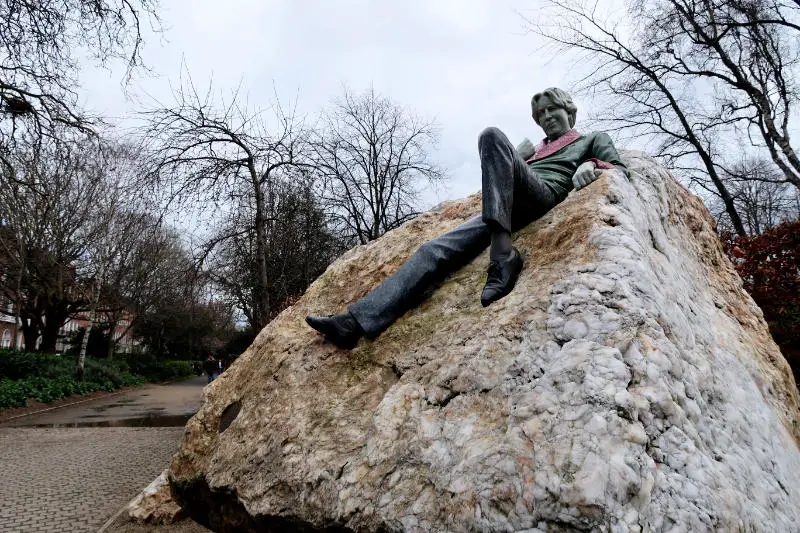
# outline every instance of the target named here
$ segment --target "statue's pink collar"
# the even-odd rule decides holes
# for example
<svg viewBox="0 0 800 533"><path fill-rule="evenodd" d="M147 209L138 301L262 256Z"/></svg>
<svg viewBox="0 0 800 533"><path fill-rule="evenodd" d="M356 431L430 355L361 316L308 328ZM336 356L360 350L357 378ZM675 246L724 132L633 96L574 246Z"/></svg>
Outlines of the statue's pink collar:
<svg viewBox="0 0 800 533"><path fill-rule="evenodd" d="M549 143L546 138L536 146L535 155L526 161L529 162L541 159L555 153L576 140L582 136L576 129L570 129L557 139Z"/></svg>

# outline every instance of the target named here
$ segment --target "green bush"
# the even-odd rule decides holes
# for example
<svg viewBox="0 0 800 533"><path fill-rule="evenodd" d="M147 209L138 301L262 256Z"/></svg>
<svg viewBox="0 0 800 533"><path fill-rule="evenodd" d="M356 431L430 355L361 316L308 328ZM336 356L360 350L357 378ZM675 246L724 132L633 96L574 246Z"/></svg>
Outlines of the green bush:
<svg viewBox="0 0 800 533"><path fill-rule="evenodd" d="M74 359L55 354L44 354L2 350L0 354L0 377L14 380L32 377L49 377L54 378L65 375L73 375L76 363Z"/></svg>
<svg viewBox="0 0 800 533"><path fill-rule="evenodd" d="M11 407L17 407L26 406L28 396L25 392L23 384L18 381L14 381L6 379L2 379L0 382L0 408Z"/></svg>
<svg viewBox="0 0 800 533"><path fill-rule="evenodd" d="M160 360L146 354L129 355L112 359L101 359L87 358L84 367L84 378L81 382L76 377L77 358L73 355L42 354L11 351L0 351L0 408L26 406L29 397L46 403L76 394L85 394L96 391L114 391L121 387L140 385L147 381L164 382L193 375L192 361Z"/></svg>
<svg viewBox="0 0 800 533"><path fill-rule="evenodd" d="M122 372L119 376L120 381L118 385L122 387L129 386L136 386L144 384L146 380L144 376L133 374L129 372Z"/></svg>
<svg viewBox="0 0 800 533"><path fill-rule="evenodd" d="M79 381L71 377L48 378L40 377L32 377L19 380L0 379L0 408L27 406L27 398L33 398L40 402L47 403L76 394L85 394L97 391L113 391L122 386L141 385L146 381L143 377L126 372L122 372L114 377L116 381L109 380L99 381Z"/></svg>
<svg viewBox="0 0 800 533"><path fill-rule="evenodd" d="M193 375L192 361L186 360L159 359L150 353L132 353L125 356L130 372L136 374L144 376L148 381L155 382L161 382L174 380Z"/></svg>
<svg viewBox="0 0 800 533"><path fill-rule="evenodd" d="M115 389L126 385L123 375L129 373L129 366L126 361L122 360L118 361L105 359L101 360L87 358L84 367L85 372L83 377L87 381L91 381L99 383L111 382L115 387Z"/></svg>
<svg viewBox="0 0 800 533"><path fill-rule="evenodd" d="M86 359L84 380L80 381L76 379L77 358L73 356L19 352L15 351L0 351L0 408L27 406L28 398L47 403L75 394L85 394L99 390L112 391L125 386L141 385L147 380L142 376L131 373L129 365L124 359L116 360Z"/></svg>
<svg viewBox="0 0 800 533"><path fill-rule="evenodd" d="M10 380L6 379L0 380L0 408L27 406L28 398L32 397L38 401L47 403L75 394L84 394L102 389L97 383L82 381L77 381L72 378L65 377L53 379L38 377L33 377L20 380Z"/></svg>
<svg viewBox="0 0 800 533"><path fill-rule="evenodd" d="M192 361L164 360L161 361L153 359L154 360L146 360L135 365L131 365L132 369L135 368L135 373L142 375L149 381L158 382L170 381L193 375L193 370Z"/></svg>

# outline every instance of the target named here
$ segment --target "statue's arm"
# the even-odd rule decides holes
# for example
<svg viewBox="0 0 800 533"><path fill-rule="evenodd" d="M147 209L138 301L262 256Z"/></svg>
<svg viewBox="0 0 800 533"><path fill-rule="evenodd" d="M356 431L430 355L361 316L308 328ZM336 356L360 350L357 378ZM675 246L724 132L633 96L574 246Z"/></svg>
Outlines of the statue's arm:
<svg viewBox="0 0 800 533"><path fill-rule="evenodd" d="M612 169L618 169L628 176L628 170L624 163L622 162L610 136L604 133L598 133L594 137L587 159L581 163L572 178L574 189L578 190L595 181L601 174L603 170Z"/></svg>
<svg viewBox="0 0 800 533"><path fill-rule="evenodd" d="M526 161L535 155L535 147L531 141L527 138L524 138L522 142L516 147L516 150L521 157Z"/></svg>
<svg viewBox="0 0 800 533"><path fill-rule="evenodd" d="M626 166L622 161L618 153L610 136L605 133L598 133L593 140L591 150L591 157L589 160L593 162L598 169L605 169L616 168L620 170L628 177L628 170Z"/></svg>

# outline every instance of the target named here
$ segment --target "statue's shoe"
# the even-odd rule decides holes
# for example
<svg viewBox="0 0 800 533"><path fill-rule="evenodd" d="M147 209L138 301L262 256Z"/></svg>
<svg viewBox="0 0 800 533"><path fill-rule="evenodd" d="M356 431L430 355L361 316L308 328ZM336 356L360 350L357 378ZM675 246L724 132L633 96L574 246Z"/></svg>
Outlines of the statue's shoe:
<svg viewBox="0 0 800 533"><path fill-rule="evenodd" d="M340 348L345 349L351 349L355 347L358 341L364 334L363 330L349 311L344 313L336 315L329 315L325 317L317 316L306 316L306 320L307 324L320 333L328 340Z"/></svg>
<svg viewBox="0 0 800 533"><path fill-rule="evenodd" d="M491 261L488 270L487 281L483 289L481 297L481 304L485 307L493 302L502 298L511 292L522 269L523 261L519 252L516 248L512 247L511 255L509 259L502 261Z"/></svg>

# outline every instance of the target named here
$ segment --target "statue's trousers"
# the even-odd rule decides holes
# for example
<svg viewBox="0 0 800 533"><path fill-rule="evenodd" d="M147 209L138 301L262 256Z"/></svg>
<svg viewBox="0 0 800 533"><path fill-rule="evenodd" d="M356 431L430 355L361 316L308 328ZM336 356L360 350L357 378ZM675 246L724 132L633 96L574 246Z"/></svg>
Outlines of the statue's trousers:
<svg viewBox="0 0 800 533"><path fill-rule="evenodd" d="M370 338L374 338L423 298L427 289L477 256L489 245L493 228L497 230L516 231L543 215L558 203L555 194L527 165L504 134L498 128L486 128L478 138L482 172L482 214L446 233L424 244L394 273L348 309Z"/></svg>

